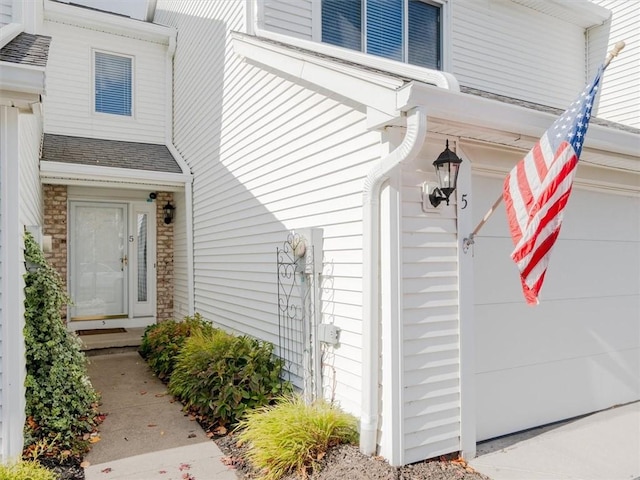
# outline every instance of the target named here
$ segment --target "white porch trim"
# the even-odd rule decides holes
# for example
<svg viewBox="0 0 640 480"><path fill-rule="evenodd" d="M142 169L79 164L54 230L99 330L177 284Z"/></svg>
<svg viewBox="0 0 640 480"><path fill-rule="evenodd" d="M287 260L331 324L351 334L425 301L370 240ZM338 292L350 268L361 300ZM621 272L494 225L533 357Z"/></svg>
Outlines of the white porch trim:
<svg viewBox="0 0 640 480"><path fill-rule="evenodd" d="M48 161L41 161L41 178L44 183L64 185L81 185L91 184L103 187L132 188L138 189L146 187L162 188L167 191L183 191L185 183L191 182L191 174L173 173L110 167L105 167Z"/></svg>

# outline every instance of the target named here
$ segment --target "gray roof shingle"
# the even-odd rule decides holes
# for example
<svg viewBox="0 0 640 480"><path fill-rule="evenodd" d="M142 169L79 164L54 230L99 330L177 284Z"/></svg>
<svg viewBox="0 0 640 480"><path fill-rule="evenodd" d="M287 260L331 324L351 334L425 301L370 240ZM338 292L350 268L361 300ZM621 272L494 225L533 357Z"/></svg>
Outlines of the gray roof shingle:
<svg viewBox="0 0 640 480"><path fill-rule="evenodd" d="M45 67L47 62L50 42L52 37L25 33L21 33L0 50L0 61L34 66Z"/></svg>
<svg viewBox="0 0 640 480"><path fill-rule="evenodd" d="M43 143L41 160L86 165L121 168L172 173L182 173L181 169L165 145L99 139L49 134L45 134Z"/></svg>

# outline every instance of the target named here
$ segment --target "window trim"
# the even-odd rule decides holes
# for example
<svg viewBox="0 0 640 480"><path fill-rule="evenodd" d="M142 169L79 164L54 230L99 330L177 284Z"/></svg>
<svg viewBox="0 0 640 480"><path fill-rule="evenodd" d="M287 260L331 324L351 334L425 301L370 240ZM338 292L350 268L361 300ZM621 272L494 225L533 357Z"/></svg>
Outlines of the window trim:
<svg viewBox="0 0 640 480"><path fill-rule="evenodd" d="M306 40L279 33L266 30L263 22L264 0L254 0L258 6L254 11L253 23L248 33L281 42L286 44L316 52L398 75L404 76L428 83L448 88L459 89L458 83L451 73L452 61L451 32L452 6L450 0L429 0L430 3L441 7L441 44L442 48L441 57L441 70L433 70L428 68L388 59L341 47L321 42L322 26L321 9L315 8L312 23L312 40Z"/></svg>
<svg viewBox="0 0 640 480"><path fill-rule="evenodd" d="M135 69L135 56L107 50L93 48L91 51L92 65L91 94L92 95L91 112L93 115L104 116L108 116L109 118L128 119L135 119L136 110L135 105L135 86L136 82ZM96 54L102 54L125 58L129 58L131 61L131 111L130 115L122 115L97 111L96 106Z"/></svg>

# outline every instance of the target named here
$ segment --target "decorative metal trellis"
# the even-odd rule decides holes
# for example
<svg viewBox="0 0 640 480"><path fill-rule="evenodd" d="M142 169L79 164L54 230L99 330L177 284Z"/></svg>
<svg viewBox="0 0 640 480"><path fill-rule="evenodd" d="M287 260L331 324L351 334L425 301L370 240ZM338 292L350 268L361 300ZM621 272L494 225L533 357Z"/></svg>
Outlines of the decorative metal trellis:
<svg viewBox="0 0 640 480"><path fill-rule="evenodd" d="M308 401L315 398L318 381L314 376L319 373L314 366L314 356L318 353L314 347L315 339L316 276L313 245L309 245L307 239L299 233L290 233L281 248L277 248L278 317L278 344L276 353L285 363L285 379L303 391Z"/></svg>

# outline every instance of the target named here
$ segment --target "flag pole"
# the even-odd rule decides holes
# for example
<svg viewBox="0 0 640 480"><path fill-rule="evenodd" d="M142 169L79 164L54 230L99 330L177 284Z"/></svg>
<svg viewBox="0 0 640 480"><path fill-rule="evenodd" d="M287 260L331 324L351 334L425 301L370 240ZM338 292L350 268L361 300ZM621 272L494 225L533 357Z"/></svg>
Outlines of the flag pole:
<svg viewBox="0 0 640 480"><path fill-rule="evenodd" d="M469 236L463 239L463 252L467 252L470 246L475 243L474 238L479 231L493 214L503 200L502 194L501 193L489 210ZM603 70L607 68L611 62L620 52L625 46L625 41L618 41L613 48L608 54L603 65Z"/></svg>

